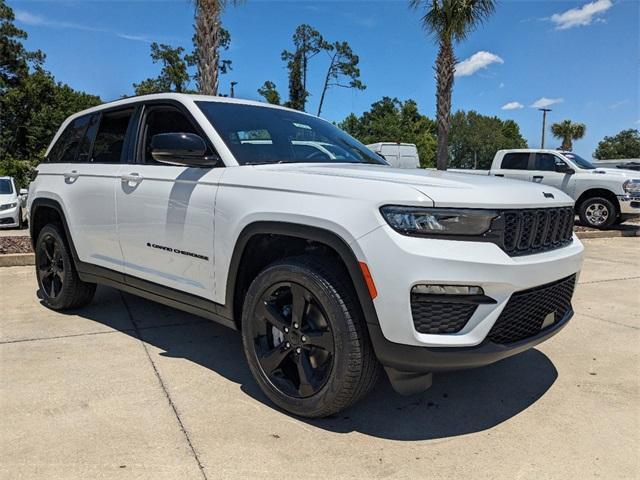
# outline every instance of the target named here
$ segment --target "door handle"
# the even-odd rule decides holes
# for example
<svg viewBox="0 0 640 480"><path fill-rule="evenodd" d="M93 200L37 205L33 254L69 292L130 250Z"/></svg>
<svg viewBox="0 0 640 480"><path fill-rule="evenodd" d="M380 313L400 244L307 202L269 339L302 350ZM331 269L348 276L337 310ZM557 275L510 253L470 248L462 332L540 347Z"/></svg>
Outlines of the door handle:
<svg viewBox="0 0 640 480"><path fill-rule="evenodd" d="M504 177L504 174L496 174L493 176L500 177Z"/></svg>
<svg viewBox="0 0 640 480"><path fill-rule="evenodd" d="M121 178L122 182L133 183L139 183L142 181L143 177L137 173L132 173L128 174L125 174L121 175Z"/></svg>
<svg viewBox="0 0 640 480"><path fill-rule="evenodd" d="M71 170L71 171L63 173L64 178L70 180L74 180L78 178L79 176L79 172L76 170Z"/></svg>
<svg viewBox="0 0 640 480"><path fill-rule="evenodd" d="M537 175L532 177L534 182L541 182L544 177L540 175Z"/></svg>

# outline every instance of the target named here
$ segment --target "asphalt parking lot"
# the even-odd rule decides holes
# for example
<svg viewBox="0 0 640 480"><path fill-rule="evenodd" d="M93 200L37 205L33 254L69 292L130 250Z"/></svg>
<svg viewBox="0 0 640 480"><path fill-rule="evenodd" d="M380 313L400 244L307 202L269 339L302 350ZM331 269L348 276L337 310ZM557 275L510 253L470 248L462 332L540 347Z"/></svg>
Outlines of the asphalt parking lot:
<svg viewBox="0 0 640 480"><path fill-rule="evenodd" d="M574 300L576 315L565 330L540 347L483 369L438 375L431 390L417 396L401 397L392 391L386 379L381 379L373 393L353 408L333 418L309 421L292 417L274 408L254 383L244 362L239 334L202 319L107 288L99 288L95 303L80 311L64 314L48 310L38 302L33 267L0 268L0 415L3 423L0 438L0 478L94 479L345 478L473 478L477 479L640 478L640 240L632 238L586 240L586 261Z"/></svg>

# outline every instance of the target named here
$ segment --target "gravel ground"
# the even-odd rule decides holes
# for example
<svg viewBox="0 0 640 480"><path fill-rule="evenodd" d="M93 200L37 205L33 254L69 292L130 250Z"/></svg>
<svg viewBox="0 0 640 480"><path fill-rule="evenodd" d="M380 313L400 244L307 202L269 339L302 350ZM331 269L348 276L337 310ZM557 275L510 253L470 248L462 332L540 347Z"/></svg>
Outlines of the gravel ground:
<svg viewBox="0 0 640 480"><path fill-rule="evenodd" d="M0 254L30 253L32 252L32 248L29 236L11 236L9 237L0 237Z"/></svg>

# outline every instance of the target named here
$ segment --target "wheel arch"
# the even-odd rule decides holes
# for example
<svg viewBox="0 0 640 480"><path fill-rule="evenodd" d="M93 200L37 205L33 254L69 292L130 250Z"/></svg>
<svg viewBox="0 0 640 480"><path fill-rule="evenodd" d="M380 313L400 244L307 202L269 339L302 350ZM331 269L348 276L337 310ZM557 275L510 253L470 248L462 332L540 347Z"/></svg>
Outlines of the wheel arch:
<svg viewBox="0 0 640 480"><path fill-rule="evenodd" d="M336 257L344 267L355 291L367 323L379 324L377 314L358 260L353 250L343 238L334 232L323 228L287 222L257 221L246 226L240 234L236 242L230 263L226 287L225 316L234 320L238 329L240 328L242 300L242 294L258 272L254 272L247 277L244 272L248 256L251 252L249 247L255 243L256 239L270 238L271 239L286 238L301 244L325 247L336 253ZM284 258L288 255L274 257L274 260L278 258Z"/></svg>
<svg viewBox="0 0 640 480"><path fill-rule="evenodd" d="M578 199L576 200L575 204L575 208L578 213L580 209L583 202L591 198L598 197L602 197L612 202L616 210L616 216L620 214L620 206L619 201L615 193L605 188L592 188L582 192Z"/></svg>
<svg viewBox="0 0 640 480"><path fill-rule="evenodd" d="M29 227L32 247L35 250L37 240L39 233L45 225L53 223L61 227L68 245L71 251L74 262L78 262L78 256L70 232L63 207L57 200L48 198L41 197L33 200L30 207L29 218Z"/></svg>

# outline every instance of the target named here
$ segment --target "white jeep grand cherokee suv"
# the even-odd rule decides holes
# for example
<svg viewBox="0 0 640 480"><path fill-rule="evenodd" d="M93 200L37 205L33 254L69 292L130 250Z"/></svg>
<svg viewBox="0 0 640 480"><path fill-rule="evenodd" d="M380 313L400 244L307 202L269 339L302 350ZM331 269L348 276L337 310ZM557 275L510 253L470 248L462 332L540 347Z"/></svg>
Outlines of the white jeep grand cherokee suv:
<svg viewBox="0 0 640 480"><path fill-rule="evenodd" d="M121 100L78 113L65 121L49 148L29 192L30 225L36 258L37 279L45 305L55 309L77 308L91 301L97 283L112 286L216 321L242 332L245 354L256 381L273 403L294 414L311 417L330 415L354 403L372 388L382 365L399 393L422 391L430 385L432 372L486 365L532 347L557 333L573 315L571 299L581 265L583 246L572 234L573 201L554 187L470 175L390 168L380 157L327 121L289 109L235 99L175 94L160 94ZM314 146L316 142L331 151L331 156Z"/></svg>

